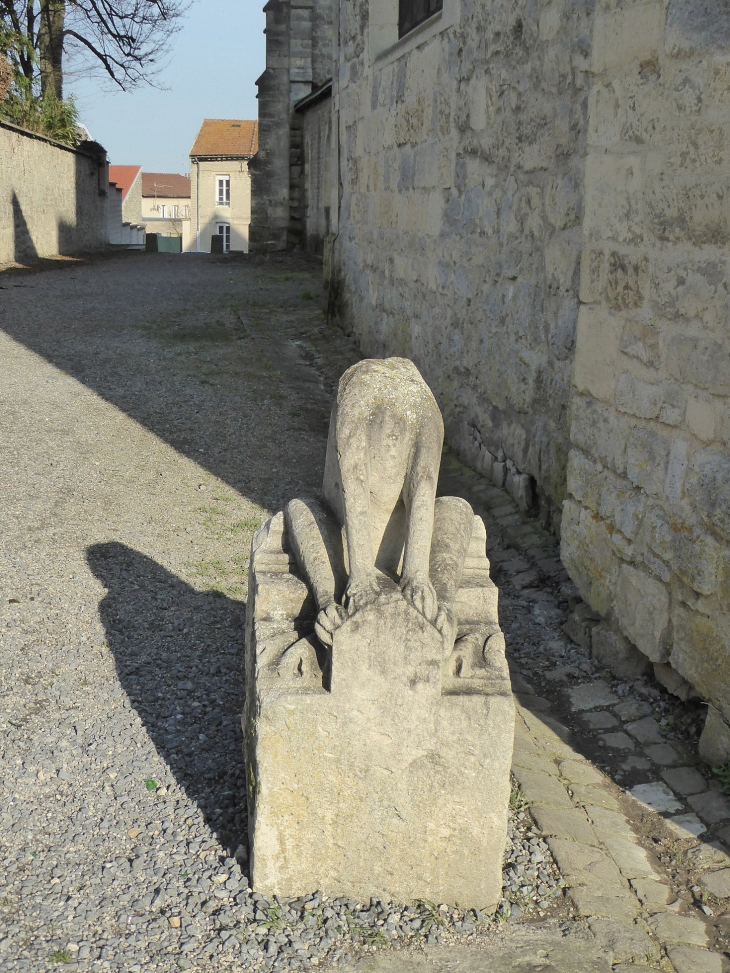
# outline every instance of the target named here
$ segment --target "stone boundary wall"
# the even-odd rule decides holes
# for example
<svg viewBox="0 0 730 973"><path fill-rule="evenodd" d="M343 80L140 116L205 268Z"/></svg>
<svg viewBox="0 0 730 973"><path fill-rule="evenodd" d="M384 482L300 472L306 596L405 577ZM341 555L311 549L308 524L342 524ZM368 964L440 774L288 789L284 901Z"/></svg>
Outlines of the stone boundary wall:
<svg viewBox="0 0 730 973"><path fill-rule="evenodd" d="M86 148L74 149L0 120L0 263L22 262L33 258L92 251L104 248L107 240L107 209L108 168L105 151L94 143L86 143Z"/></svg>
<svg viewBox="0 0 730 973"><path fill-rule="evenodd" d="M615 5L604 0L596 14L592 47L593 82L589 102L584 231L579 317L571 414L568 494L562 525L562 559L588 604L609 622L594 632L594 649L608 664L635 671L650 660L660 681L682 697L698 691L712 705L700 752L712 763L730 758L730 467L730 324L728 317L730 210L727 175L730 151L730 12L720 1L694 6L676 0Z"/></svg>
<svg viewBox="0 0 730 973"><path fill-rule="evenodd" d="M301 113L302 135L304 239L305 249L318 254L323 253L325 239L330 232L331 165L332 107L331 97L325 97Z"/></svg>
<svg viewBox="0 0 730 973"><path fill-rule="evenodd" d="M389 11L397 21L397 0L357 0L340 4L340 56L335 109L339 110L341 202L333 268L341 318L368 356L399 355L411 358L432 387L446 418L448 441L465 458L501 486L510 472L515 495L539 512L543 523L558 528L565 491L569 399L577 317L590 36L593 4L558 0L540 6L520 0L446 2L442 20L381 52L374 48Z"/></svg>

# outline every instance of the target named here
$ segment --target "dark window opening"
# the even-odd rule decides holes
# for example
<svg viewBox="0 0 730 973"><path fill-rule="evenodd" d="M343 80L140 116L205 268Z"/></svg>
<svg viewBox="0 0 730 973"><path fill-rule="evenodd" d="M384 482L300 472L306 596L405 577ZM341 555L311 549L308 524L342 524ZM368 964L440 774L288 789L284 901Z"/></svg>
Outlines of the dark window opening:
<svg viewBox="0 0 730 973"><path fill-rule="evenodd" d="M399 0L399 38L403 36L421 23L442 9L444 0Z"/></svg>

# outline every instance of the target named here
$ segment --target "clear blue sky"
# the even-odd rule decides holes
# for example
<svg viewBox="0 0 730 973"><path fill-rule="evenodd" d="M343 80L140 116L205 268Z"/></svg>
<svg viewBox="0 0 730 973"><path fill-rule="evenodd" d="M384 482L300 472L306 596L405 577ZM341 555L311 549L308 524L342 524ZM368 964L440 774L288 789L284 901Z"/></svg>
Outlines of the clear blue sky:
<svg viewBox="0 0 730 973"><path fill-rule="evenodd" d="M112 164L140 164L146 172L189 172L189 151L204 117L257 119L256 80L265 67L265 16L262 11L265 0L195 0L185 17L182 30L173 38L171 55L164 70L155 81L163 90L146 85L128 93L115 90L100 77L82 77L79 70L67 76L65 93L75 95L82 121L97 141L105 146Z"/></svg>

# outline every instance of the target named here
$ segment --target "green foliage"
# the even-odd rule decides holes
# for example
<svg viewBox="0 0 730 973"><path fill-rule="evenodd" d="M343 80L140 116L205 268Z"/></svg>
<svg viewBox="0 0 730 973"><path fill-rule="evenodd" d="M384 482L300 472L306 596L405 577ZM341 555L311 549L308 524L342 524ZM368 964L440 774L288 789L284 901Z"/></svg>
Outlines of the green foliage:
<svg viewBox="0 0 730 973"><path fill-rule="evenodd" d="M527 810L529 804L519 786L513 782L511 788L509 803L510 810L514 813Z"/></svg>
<svg viewBox="0 0 730 973"><path fill-rule="evenodd" d="M52 95L41 96L35 93L34 86L27 78L16 75L9 93L4 102L0 103L0 114L9 121L23 128L46 136L71 146L76 145L82 140L78 128L78 112L73 98L60 101Z"/></svg>
<svg viewBox="0 0 730 973"><path fill-rule="evenodd" d="M152 779L146 779L145 782L145 786L148 791L156 790L157 786L158 786L156 780Z"/></svg>
<svg viewBox="0 0 730 973"><path fill-rule="evenodd" d="M721 786L721 791L727 795L730 795L730 761L729 761L722 765L712 769L719 779Z"/></svg>
<svg viewBox="0 0 730 973"><path fill-rule="evenodd" d="M60 949L52 952L49 957L50 961L54 963L71 963L72 957L69 951L64 949Z"/></svg>

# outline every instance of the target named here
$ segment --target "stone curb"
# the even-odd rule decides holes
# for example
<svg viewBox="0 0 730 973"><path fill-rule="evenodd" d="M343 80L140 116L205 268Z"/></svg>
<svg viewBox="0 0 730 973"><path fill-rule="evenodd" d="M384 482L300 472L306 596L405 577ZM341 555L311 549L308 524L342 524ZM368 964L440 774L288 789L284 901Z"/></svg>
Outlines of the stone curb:
<svg viewBox="0 0 730 973"><path fill-rule="evenodd" d="M674 894L664 869L642 846L637 833L623 810L633 802L636 810L657 814L664 807L675 812L668 822L683 839L695 839L685 826L700 827L724 824L730 817L730 805L719 792L706 792L706 784L689 759L683 764L681 749L666 743L656 720L644 715L611 733L603 733L604 745L637 754L644 753L661 771L663 779L625 793L571 746L571 730L550 716L551 701L537 695L529 682L514 672L513 684L518 700L513 773L565 881L568 896L576 915L588 920L592 933L612 951L614 970L673 969L678 973L722 973L723 956L706 948L710 943L704 919L680 913L687 905ZM509 496L445 453L440 493L461 493L486 520L489 540L488 554L507 545L517 550L500 563L515 590L530 593L532 586L570 584L553 538L537 524L527 519ZM568 694L573 714L590 714L600 730L599 714L605 714L606 730L620 725L612 709L623 704L603 679L593 679L573 686ZM703 887L730 895L730 859L721 843L694 849ZM557 609L556 597L545 599L548 613Z"/></svg>

